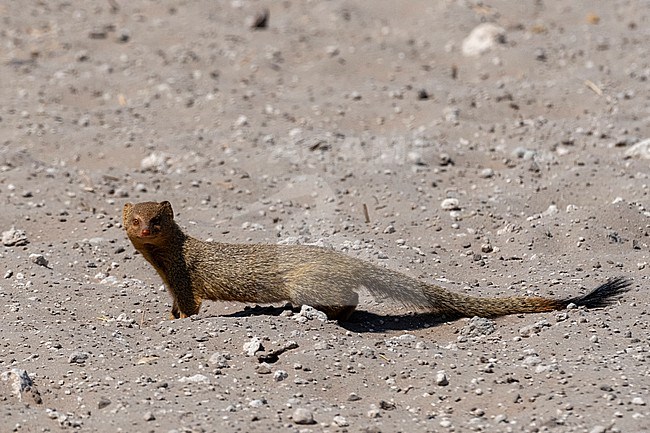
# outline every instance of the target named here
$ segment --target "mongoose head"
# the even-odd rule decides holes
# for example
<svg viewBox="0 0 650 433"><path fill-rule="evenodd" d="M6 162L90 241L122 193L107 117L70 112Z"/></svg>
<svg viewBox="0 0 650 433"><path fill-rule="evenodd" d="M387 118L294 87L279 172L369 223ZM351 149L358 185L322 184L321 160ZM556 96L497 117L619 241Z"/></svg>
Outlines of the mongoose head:
<svg viewBox="0 0 650 433"><path fill-rule="evenodd" d="M154 202L130 203L125 204L123 210L123 224L129 238L135 245L138 244L156 244L163 241L172 230L173 225L175 225L173 212L171 204L167 201L158 203Z"/></svg>

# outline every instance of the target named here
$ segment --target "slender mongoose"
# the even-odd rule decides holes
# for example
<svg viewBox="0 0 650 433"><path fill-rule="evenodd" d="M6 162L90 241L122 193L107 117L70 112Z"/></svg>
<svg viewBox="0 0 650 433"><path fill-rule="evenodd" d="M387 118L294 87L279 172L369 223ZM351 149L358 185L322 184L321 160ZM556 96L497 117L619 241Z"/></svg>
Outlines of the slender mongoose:
<svg viewBox="0 0 650 433"><path fill-rule="evenodd" d="M611 279L585 295L566 299L553 299L541 297L480 298L455 293L445 289L334 251L313 246L294 245L238 244L200 241L184 233L175 221L171 204L167 201L160 202L126 203L123 209L123 225L132 244L156 270L167 287L173 299L171 318L183 318L197 314L204 299L258 303L289 301L294 305L309 305L325 312L330 319L347 320L358 304L357 290L363 285L373 296L393 299L413 308L452 317L493 317L518 313L542 312L563 309L570 304L589 307L603 307L613 302L616 297L629 289L630 281L624 278Z"/></svg>

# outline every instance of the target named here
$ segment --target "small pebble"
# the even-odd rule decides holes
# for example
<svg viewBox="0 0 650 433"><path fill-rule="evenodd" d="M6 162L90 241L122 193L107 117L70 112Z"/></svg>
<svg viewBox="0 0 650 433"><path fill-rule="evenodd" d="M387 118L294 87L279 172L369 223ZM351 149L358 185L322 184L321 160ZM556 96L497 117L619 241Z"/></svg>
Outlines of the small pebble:
<svg viewBox="0 0 650 433"><path fill-rule="evenodd" d="M271 368L269 364L264 362L258 365L257 365L255 369L256 373L261 374L270 374L271 372Z"/></svg>
<svg viewBox="0 0 650 433"><path fill-rule="evenodd" d="M492 178L494 175L494 170L490 168L485 168L484 170L483 168L479 174L479 176L482 178Z"/></svg>
<svg viewBox="0 0 650 433"><path fill-rule="evenodd" d="M293 421L295 424L304 425L313 424L315 423L313 413L309 410L305 408L297 408L294 412L292 416Z"/></svg>
<svg viewBox="0 0 650 433"><path fill-rule="evenodd" d="M447 386L449 383L448 377L445 371L438 371L435 378L436 384L439 386Z"/></svg>
<svg viewBox="0 0 650 433"><path fill-rule="evenodd" d="M254 399L249 402L249 406L255 408L259 408L267 404L267 401L264 399Z"/></svg>
<svg viewBox="0 0 650 433"><path fill-rule="evenodd" d="M345 427L349 426L349 424L346 418L342 416L338 415L333 417L333 424L339 427Z"/></svg>
<svg viewBox="0 0 650 433"><path fill-rule="evenodd" d="M49 263L47 259L41 254L30 254L29 258L33 261L32 262L40 266L47 267L48 267Z"/></svg>
<svg viewBox="0 0 650 433"><path fill-rule="evenodd" d="M89 357L89 354L85 352L74 352L69 356L68 361L71 364L84 364Z"/></svg>
<svg viewBox="0 0 650 433"><path fill-rule="evenodd" d="M460 209L459 204L459 200L455 198L447 198L442 201L440 205L442 209L447 211L458 210Z"/></svg>
<svg viewBox="0 0 650 433"><path fill-rule="evenodd" d="M6 231L2 232L2 244L5 246L25 246L28 242L27 236L25 231L12 227L11 229Z"/></svg>
<svg viewBox="0 0 650 433"><path fill-rule="evenodd" d="M288 377L288 373L284 370L276 370L273 375L273 379L278 382L279 382L287 378Z"/></svg>
<svg viewBox="0 0 650 433"><path fill-rule="evenodd" d="M243 344L243 351L249 356L254 356L255 353L263 349L261 341L258 337L254 337L249 341Z"/></svg>
<svg viewBox="0 0 650 433"><path fill-rule="evenodd" d="M351 392L353 393L350 393L347 399L347 400L352 402L361 400L361 397L356 394L357 393Z"/></svg>

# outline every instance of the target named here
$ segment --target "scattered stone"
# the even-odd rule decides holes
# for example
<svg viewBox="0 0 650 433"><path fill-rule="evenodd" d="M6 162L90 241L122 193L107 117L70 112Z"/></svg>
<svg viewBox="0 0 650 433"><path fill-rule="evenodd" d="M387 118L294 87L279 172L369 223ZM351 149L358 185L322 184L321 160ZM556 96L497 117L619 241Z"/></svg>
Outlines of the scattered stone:
<svg viewBox="0 0 650 433"><path fill-rule="evenodd" d="M522 364L525 365L536 366L542 363L542 361L539 356L539 355L535 353L526 357L522 360Z"/></svg>
<svg viewBox="0 0 650 433"><path fill-rule="evenodd" d="M208 363L216 368L220 369L224 368L228 368L229 366L228 362L231 358L230 354L225 352L224 353L216 352L209 357Z"/></svg>
<svg viewBox="0 0 650 433"><path fill-rule="evenodd" d="M435 380L437 385L440 386L447 386L449 383L448 377L445 371L441 370L436 373Z"/></svg>
<svg viewBox="0 0 650 433"><path fill-rule="evenodd" d="M512 155L517 157L518 158L526 160L532 160L536 156L536 152L534 150L530 150L523 147L517 147L512 151Z"/></svg>
<svg viewBox="0 0 650 433"><path fill-rule="evenodd" d="M309 320L315 320L313 319L319 320L324 322L328 320L327 315L323 312L311 306L307 305L302 305L301 310L297 315L299 317L303 317Z"/></svg>
<svg viewBox="0 0 650 433"><path fill-rule="evenodd" d="M378 408L375 407L367 411L367 417L372 419L381 417L381 413Z"/></svg>
<svg viewBox="0 0 650 433"><path fill-rule="evenodd" d="M249 342L244 343L243 348L244 352L249 356L254 356L256 352L257 352L264 349L263 348L261 340L257 337L253 337Z"/></svg>
<svg viewBox="0 0 650 433"><path fill-rule="evenodd" d="M3 232L2 235L2 244L5 246L24 246L29 242L25 231L12 227L11 229Z"/></svg>
<svg viewBox="0 0 650 433"><path fill-rule="evenodd" d="M143 418L146 421L152 421L156 419L153 413L154 412L148 411L144 413Z"/></svg>
<svg viewBox="0 0 650 433"><path fill-rule="evenodd" d="M386 400L381 400L379 404L379 407L380 409L390 411L396 409L396 405L394 402L384 401Z"/></svg>
<svg viewBox="0 0 650 433"><path fill-rule="evenodd" d="M129 41L131 36L129 29L123 28L117 32L117 33L115 41L119 43L125 43Z"/></svg>
<svg viewBox="0 0 650 433"><path fill-rule="evenodd" d="M99 401L98 402L98 409L102 409L108 406L112 403L111 400L105 397L101 397Z"/></svg>
<svg viewBox="0 0 650 433"><path fill-rule="evenodd" d="M297 408L294 412L292 416L293 422L299 425L305 425L314 424L315 422L313 415L311 411L305 408Z"/></svg>
<svg viewBox="0 0 650 433"><path fill-rule="evenodd" d="M549 322L544 319L534 324L525 326L519 329L519 335L522 337L529 337L540 332L543 328L551 326Z"/></svg>
<svg viewBox="0 0 650 433"><path fill-rule="evenodd" d="M25 369L12 368L12 369L4 372L0 374L0 381L5 382L9 385L11 389L10 393L14 395L20 402L27 403L32 402L36 404L42 404L42 399L32 380ZM0 396L5 396L9 394L0 388Z"/></svg>
<svg viewBox="0 0 650 433"><path fill-rule="evenodd" d="M425 90L427 89L419 89L417 93L417 99L420 100L428 100L430 97L429 93Z"/></svg>
<svg viewBox="0 0 650 433"><path fill-rule="evenodd" d="M270 12L268 8L264 8L248 18L248 27L255 30L264 29L268 27L269 18L270 16Z"/></svg>
<svg viewBox="0 0 650 433"><path fill-rule="evenodd" d="M170 156L163 153L153 152L148 156L142 159L140 164L143 171L162 172L166 172L169 168L169 164Z"/></svg>
<svg viewBox="0 0 650 433"><path fill-rule="evenodd" d="M209 378L208 377L201 374L195 374L195 375L184 377L179 378L178 381L184 383L196 383L209 382Z"/></svg>
<svg viewBox="0 0 650 433"><path fill-rule="evenodd" d="M410 347L414 344L417 339L416 335L410 334L403 334L398 336L387 338L384 342L387 347L397 347L401 346Z"/></svg>
<svg viewBox="0 0 650 433"><path fill-rule="evenodd" d="M265 362L262 363L257 365L255 369L255 371L259 374L264 374L262 375L269 374L270 374L272 370L269 364Z"/></svg>
<svg viewBox="0 0 650 433"><path fill-rule="evenodd" d="M479 174L479 176L482 178L492 178L494 175L494 170L491 168L485 168L484 170L483 168Z"/></svg>
<svg viewBox="0 0 650 433"><path fill-rule="evenodd" d="M407 158L409 162L415 165L424 166L426 165L426 162L424 161L421 153L416 151L411 151L407 153Z"/></svg>
<svg viewBox="0 0 650 433"><path fill-rule="evenodd" d="M68 363L73 364L84 364L89 357L89 353L77 351L78 352L74 352L69 356L68 361Z"/></svg>
<svg viewBox="0 0 650 433"><path fill-rule="evenodd" d="M384 235L385 234L391 234L396 232L394 225L390 224L383 230Z"/></svg>
<svg viewBox="0 0 650 433"><path fill-rule="evenodd" d="M460 109L457 107L445 107L443 110L443 114L445 121L446 121L453 124L458 124L459 122Z"/></svg>
<svg viewBox="0 0 650 433"><path fill-rule="evenodd" d="M348 401L352 402L361 400L361 397L356 394L357 393L351 392L353 393L350 393L347 399Z"/></svg>
<svg viewBox="0 0 650 433"><path fill-rule="evenodd" d="M533 221L538 219L547 218L557 215L559 212L559 210L557 206L553 204L551 204L546 210L540 213L532 215L528 217L527 216L527 221Z"/></svg>
<svg viewBox="0 0 650 433"><path fill-rule="evenodd" d="M33 261L32 262L40 266L47 267L48 267L49 263L45 256L41 254L37 254L33 253L34 254L30 254L29 258Z"/></svg>
<svg viewBox="0 0 650 433"><path fill-rule="evenodd" d="M108 35L109 28L105 27L100 27L102 28L97 28L90 31L88 35L89 38L98 40L99 39L106 39Z"/></svg>
<svg viewBox="0 0 650 433"><path fill-rule="evenodd" d="M447 198L442 201L440 206L443 210L447 211L460 210L459 204L459 200L455 198Z"/></svg>
<svg viewBox="0 0 650 433"><path fill-rule="evenodd" d="M632 404L641 406L645 406L646 404L645 400L641 397L634 397L631 402L632 402Z"/></svg>
<svg viewBox="0 0 650 433"><path fill-rule="evenodd" d="M482 23L473 29L467 37L462 41L462 53L466 56L478 56L489 51L497 45L505 43L506 39L506 30L498 25L491 23Z"/></svg>
<svg viewBox="0 0 650 433"><path fill-rule="evenodd" d="M295 349L299 347L295 341L289 340L284 344L280 347L257 355L258 361L263 362L274 363L278 361L280 355L281 355L287 351Z"/></svg>
<svg viewBox="0 0 650 433"><path fill-rule="evenodd" d="M460 335L471 338L476 338L487 335L492 334L496 330L496 326L494 321L489 319L475 316L476 317L472 317L464 327L460 329Z"/></svg>
<svg viewBox="0 0 650 433"><path fill-rule="evenodd" d="M641 141L637 143L628 149L624 153L626 157L638 157L646 159L650 159L650 138Z"/></svg>
<svg viewBox="0 0 650 433"><path fill-rule="evenodd" d="M249 402L249 406L255 408L259 408L264 406L267 404L267 400L263 398L259 398L261 399L254 399Z"/></svg>
<svg viewBox="0 0 650 433"><path fill-rule="evenodd" d="M342 416L338 415L336 416L334 416L332 421L335 426L340 427L345 427L349 426L349 424L346 418Z"/></svg>
<svg viewBox="0 0 650 433"><path fill-rule="evenodd" d="M284 370L276 370L273 375L273 379L277 382L279 382L287 378L288 377L288 373Z"/></svg>

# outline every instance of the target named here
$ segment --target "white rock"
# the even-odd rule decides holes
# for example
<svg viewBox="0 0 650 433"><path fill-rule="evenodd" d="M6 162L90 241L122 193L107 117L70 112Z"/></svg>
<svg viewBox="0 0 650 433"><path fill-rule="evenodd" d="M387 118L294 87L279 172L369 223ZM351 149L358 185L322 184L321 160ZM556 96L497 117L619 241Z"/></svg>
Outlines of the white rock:
<svg viewBox="0 0 650 433"><path fill-rule="evenodd" d="M304 317L309 320L318 319L316 320L324 321L328 321L327 315L323 312L314 308L314 307L307 305L302 305L300 313L298 313L298 317Z"/></svg>
<svg viewBox="0 0 650 433"><path fill-rule="evenodd" d="M249 356L254 356L254 354L258 351L262 349L262 345L261 340L257 337L253 337L250 342L244 343L243 348L244 352Z"/></svg>
<svg viewBox="0 0 650 433"><path fill-rule="evenodd" d="M11 369L0 374L0 380L5 381L12 381L11 386L13 394L17 397L19 401L23 401L23 393L29 389L33 388L33 383L31 379L25 370L16 368Z"/></svg>
<svg viewBox="0 0 650 433"><path fill-rule="evenodd" d="M630 157L640 157L646 159L650 159L650 138L641 141L637 143L625 151L625 156Z"/></svg>
<svg viewBox="0 0 650 433"><path fill-rule="evenodd" d="M273 375L273 379L278 382L283 380L287 378L288 377L288 373L284 370L276 370Z"/></svg>
<svg viewBox="0 0 650 433"><path fill-rule="evenodd" d="M462 41L462 53L466 56L478 56L490 50L499 43L505 43L506 30L503 28L493 23L482 23L473 29L467 37Z"/></svg>
<svg viewBox="0 0 650 433"><path fill-rule="evenodd" d="M42 254L38 254L32 253L34 254L30 254L29 258L33 261L32 262L40 266L47 267L48 267L49 263L47 259Z"/></svg>
<svg viewBox="0 0 650 433"><path fill-rule="evenodd" d="M28 243L27 236L25 231L12 227L11 229L6 231L2 232L2 244L5 246L23 246Z"/></svg>
<svg viewBox="0 0 650 433"><path fill-rule="evenodd" d="M162 153L153 152L148 156L141 160L141 168L146 171L162 172L167 170L169 167L169 155Z"/></svg>
<svg viewBox="0 0 650 433"><path fill-rule="evenodd" d="M194 383L209 382L209 378L201 374L194 374L196 375L185 377L179 378L178 380L179 382L188 383Z"/></svg>
<svg viewBox="0 0 650 433"><path fill-rule="evenodd" d="M460 209L459 204L459 200L455 198L447 198L442 201L440 205L442 209L447 211L458 210Z"/></svg>
<svg viewBox="0 0 650 433"><path fill-rule="evenodd" d="M71 364L84 364L85 362L89 357L89 353L85 352L81 352L77 351L78 352L73 352L69 357L68 362Z"/></svg>
<svg viewBox="0 0 650 433"><path fill-rule="evenodd" d="M446 386L450 383L449 382L446 372L443 370L437 372L435 379L437 385L442 386Z"/></svg>
<svg viewBox="0 0 650 433"><path fill-rule="evenodd" d="M304 408L297 408L294 412L292 418L295 423L301 425L314 424L315 422L313 417L313 413L309 410Z"/></svg>

